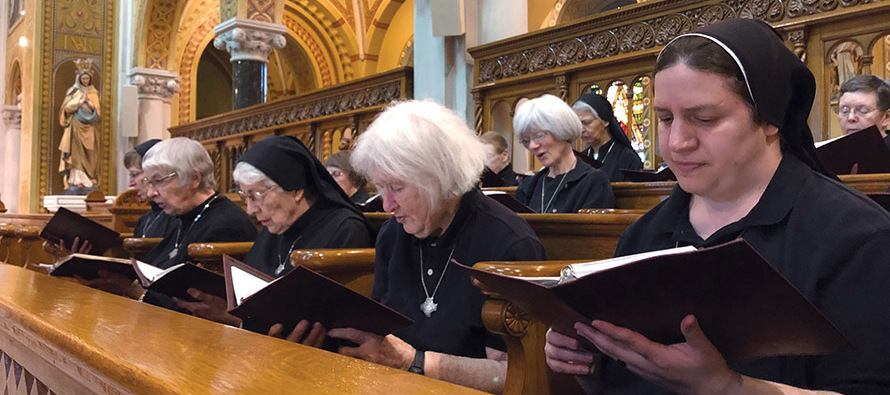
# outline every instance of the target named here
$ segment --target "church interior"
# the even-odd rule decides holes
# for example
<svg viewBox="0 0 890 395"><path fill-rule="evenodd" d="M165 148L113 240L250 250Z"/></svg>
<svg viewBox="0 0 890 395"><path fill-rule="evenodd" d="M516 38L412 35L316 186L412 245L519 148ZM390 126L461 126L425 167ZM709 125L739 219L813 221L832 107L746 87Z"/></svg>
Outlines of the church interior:
<svg viewBox="0 0 890 395"><path fill-rule="evenodd" d="M160 240L127 238L150 205L129 188L125 155L148 140L186 137L200 143L210 156L218 192L247 209L233 173L246 151L269 136L293 136L321 162L354 148L356 140L393 101L430 99L456 113L477 136L493 130L504 138L516 174L535 174L543 165L514 130L514 117L521 102L549 93L570 105L587 92L605 96L645 170L658 170L664 161L657 140L659 124L653 101L656 57L675 37L734 17L766 21L781 35L785 45L812 73L816 81L814 101L807 122L816 143L844 135L837 118L841 86L856 75L874 75L890 81L890 1L868 0L208 0L10 0L0 5L0 31L7 31L7 40L0 40L0 89L3 115L0 127L0 261L29 269L57 258L44 245L40 230L60 207L66 207L119 232L122 240L105 255L124 258L145 256ZM0 355L7 369L1 385L9 393L428 393L461 393L471 389L298 345L149 306L132 306L132 301L50 277L0 271ZM622 232L670 194L678 181L639 182L611 182L615 208L568 214L520 214L539 238L550 260L574 261L611 258ZM552 371L543 359L546 325L494 292L481 308L486 329L504 337L508 361L503 393L570 393L581 391L577 383ZM291 244L291 264L308 266L368 297L374 281L374 249L296 251ZM244 258L251 244L197 242L187 247L190 260L223 273L223 254ZM863 193L884 193L890 186L890 174L841 175L843 183ZM531 276L560 270L564 264L509 267L494 261L485 270ZM364 214L377 229L390 219L389 213ZM96 149L77 148L86 140ZM572 148L585 149L579 139Z"/></svg>

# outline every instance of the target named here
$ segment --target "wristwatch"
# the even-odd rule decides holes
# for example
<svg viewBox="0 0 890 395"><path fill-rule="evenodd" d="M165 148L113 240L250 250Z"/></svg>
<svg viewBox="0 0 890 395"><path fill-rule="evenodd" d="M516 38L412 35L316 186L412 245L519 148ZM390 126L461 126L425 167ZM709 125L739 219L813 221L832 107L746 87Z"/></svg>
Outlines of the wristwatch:
<svg viewBox="0 0 890 395"><path fill-rule="evenodd" d="M424 375L425 355L424 351L417 349L413 361L411 365L408 369L408 372Z"/></svg>

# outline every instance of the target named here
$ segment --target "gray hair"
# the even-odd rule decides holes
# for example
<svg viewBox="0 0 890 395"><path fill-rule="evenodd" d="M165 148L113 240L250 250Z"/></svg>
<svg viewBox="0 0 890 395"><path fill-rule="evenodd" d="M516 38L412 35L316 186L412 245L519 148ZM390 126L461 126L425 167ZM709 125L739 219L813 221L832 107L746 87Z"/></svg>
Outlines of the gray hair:
<svg viewBox="0 0 890 395"><path fill-rule="evenodd" d="M144 156L142 166L144 171L155 170L161 172L174 172L178 175L180 187L186 185L200 176L201 181L197 188L204 190L215 190L217 182L213 173L213 163L205 148L197 141L182 136L162 141L153 146Z"/></svg>
<svg viewBox="0 0 890 395"><path fill-rule="evenodd" d="M546 131L553 135L555 139L571 143L579 138L583 127L577 115L565 102L553 95L547 94L528 101L517 109L513 121L513 128L522 141L527 141L526 135L537 131Z"/></svg>
<svg viewBox="0 0 890 395"><path fill-rule="evenodd" d="M577 100L571 107L576 113L578 112L585 113L589 113L597 119L602 120L602 118L593 107L581 100Z"/></svg>
<svg viewBox="0 0 890 395"><path fill-rule="evenodd" d="M269 188L273 188L278 186L278 184L257 168L249 163L245 162L238 162L233 173L233 179L239 186L243 184L256 184L260 183Z"/></svg>
<svg viewBox="0 0 890 395"><path fill-rule="evenodd" d="M417 187L433 212L437 211L442 200L459 197L471 190L478 182L482 173L486 156L484 145L466 123L451 110L432 101L407 101L396 103L380 114L364 133L359 136L351 156L352 167L365 175L375 175L394 178Z"/></svg>

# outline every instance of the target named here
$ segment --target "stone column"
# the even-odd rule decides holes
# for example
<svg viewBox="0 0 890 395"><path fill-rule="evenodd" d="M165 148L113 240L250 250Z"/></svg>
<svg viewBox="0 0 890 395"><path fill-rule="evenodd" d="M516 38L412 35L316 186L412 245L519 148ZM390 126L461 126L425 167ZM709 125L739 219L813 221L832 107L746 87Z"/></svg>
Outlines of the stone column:
<svg viewBox="0 0 890 395"><path fill-rule="evenodd" d="M174 94L179 92L180 77L177 73L165 70L136 67L129 72L130 83L138 87L138 103L139 107L137 144L153 138L166 139L170 137L168 129L171 120L170 109L170 100Z"/></svg>
<svg viewBox="0 0 890 395"><path fill-rule="evenodd" d="M231 55L231 61L233 65L233 109L238 109L266 102L266 69L269 53L275 48L283 48L286 42L283 34L287 32L285 25L240 18L232 18L215 27L214 32L217 36L214 41L214 46L219 49L226 49Z"/></svg>
<svg viewBox="0 0 890 395"><path fill-rule="evenodd" d="M0 152L2 175L2 183L0 183L0 195L8 213L18 213L19 197L19 186L21 130L21 110L18 106L4 105L2 114L5 130L0 141L2 148Z"/></svg>

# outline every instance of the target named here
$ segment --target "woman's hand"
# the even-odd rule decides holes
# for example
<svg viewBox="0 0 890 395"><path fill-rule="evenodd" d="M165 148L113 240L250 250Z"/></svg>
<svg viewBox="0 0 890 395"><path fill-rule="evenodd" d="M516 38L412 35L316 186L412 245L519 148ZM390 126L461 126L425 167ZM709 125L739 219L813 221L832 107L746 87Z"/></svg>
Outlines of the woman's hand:
<svg viewBox="0 0 890 395"><path fill-rule="evenodd" d="M329 337L347 340L357 343L359 347L340 347L338 353L348 356L403 370L407 370L411 366L416 350L412 346L393 335L382 336L352 328L336 328L328 332Z"/></svg>
<svg viewBox="0 0 890 395"><path fill-rule="evenodd" d="M91 251L92 247L88 240L82 240L78 237L75 237L70 248L70 250L62 241L57 245L58 249L58 252L62 257L67 256L73 253L87 254Z"/></svg>
<svg viewBox="0 0 890 395"><path fill-rule="evenodd" d="M575 327L579 335L587 339L604 354L626 365L627 369L643 378L672 392L705 394L728 393L742 385L742 376L730 370L722 356L704 334L694 316L688 315L680 322L680 328L686 342L670 345L665 345L651 341L639 333L598 320L593 321L591 326L576 322Z"/></svg>
<svg viewBox="0 0 890 395"><path fill-rule="evenodd" d="M272 326L268 334L273 337L282 338L288 341L316 348L321 348L327 333L326 329L318 322L315 323L310 326L309 321L304 319L298 323L288 336L285 337L283 331L284 327L280 322Z"/></svg>
<svg viewBox="0 0 890 395"><path fill-rule="evenodd" d="M594 367L594 353L583 348L579 341L572 337L564 335L550 328L546 334L546 343L544 349L548 366L555 372L565 374L584 375L593 373Z"/></svg>
<svg viewBox="0 0 890 395"><path fill-rule="evenodd" d="M136 281L131 280L127 277L123 275L106 271L107 270L98 270L99 277L91 280L87 280L78 276L76 277L77 281L84 285L97 289L138 300L145 292L145 289Z"/></svg>
<svg viewBox="0 0 890 395"><path fill-rule="evenodd" d="M174 300L180 308L186 309L196 316L217 322L237 327L241 325L240 319L228 313L227 308L227 302L220 297L206 293L194 288L189 288L187 291L189 295L198 301L192 302L174 298Z"/></svg>

